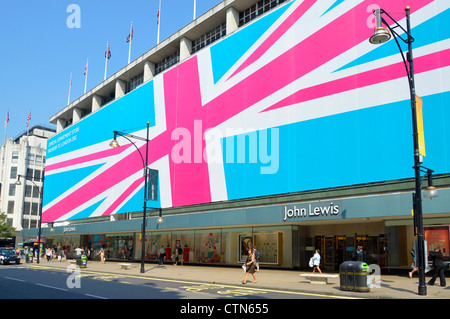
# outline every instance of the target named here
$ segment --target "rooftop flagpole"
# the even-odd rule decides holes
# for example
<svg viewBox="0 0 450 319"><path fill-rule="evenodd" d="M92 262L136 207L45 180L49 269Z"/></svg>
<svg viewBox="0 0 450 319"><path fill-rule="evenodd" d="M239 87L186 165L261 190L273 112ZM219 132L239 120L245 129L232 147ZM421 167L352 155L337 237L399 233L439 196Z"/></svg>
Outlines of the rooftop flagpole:
<svg viewBox="0 0 450 319"><path fill-rule="evenodd" d="M107 42L107 49L105 53L105 67L104 80L106 80L107 70L107 65L108 59L112 58L111 57L111 53L109 45L109 42Z"/></svg>
<svg viewBox="0 0 450 319"><path fill-rule="evenodd" d="M7 113L4 126L5 130L4 139L4 144L6 144L7 134L7 127L9 120L9 110L8 108Z"/></svg>
<svg viewBox="0 0 450 319"><path fill-rule="evenodd" d="M194 5L193 16L193 20L197 19L196 18L196 0L194 0Z"/></svg>
<svg viewBox="0 0 450 319"><path fill-rule="evenodd" d="M84 94L86 94L87 83L88 69L88 58L87 61L84 72L85 78Z"/></svg>
<svg viewBox="0 0 450 319"><path fill-rule="evenodd" d="M67 105L71 104L70 103L71 86L72 84L72 71L70 74L69 87L68 94L68 98Z"/></svg>
<svg viewBox="0 0 450 319"><path fill-rule="evenodd" d="M131 44L133 36L133 22L131 22L130 34L129 35L126 39L126 40L129 44L129 49L128 60L128 64L130 63L131 51Z"/></svg>
<svg viewBox="0 0 450 319"><path fill-rule="evenodd" d="M159 6L157 16L157 23L158 27L157 36L157 44L159 44L160 40L160 16L161 4L161 0L159 0Z"/></svg>

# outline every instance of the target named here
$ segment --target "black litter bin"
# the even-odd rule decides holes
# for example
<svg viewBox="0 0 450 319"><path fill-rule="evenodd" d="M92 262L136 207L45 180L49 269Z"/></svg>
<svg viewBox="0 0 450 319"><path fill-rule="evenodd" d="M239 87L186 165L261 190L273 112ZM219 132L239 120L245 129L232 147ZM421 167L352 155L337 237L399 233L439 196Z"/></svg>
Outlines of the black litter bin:
<svg viewBox="0 0 450 319"><path fill-rule="evenodd" d="M82 256L77 256L76 261L77 266L79 266L81 268L86 268L87 266L87 256L85 255L80 255Z"/></svg>
<svg viewBox="0 0 450 319"><path fill-rule="evenodd" d="M345 291L368 292L371 290L368 284L370 275L368 263L357 261L346 261L341 264L339 268L340 276L340 289Z"/></svg>

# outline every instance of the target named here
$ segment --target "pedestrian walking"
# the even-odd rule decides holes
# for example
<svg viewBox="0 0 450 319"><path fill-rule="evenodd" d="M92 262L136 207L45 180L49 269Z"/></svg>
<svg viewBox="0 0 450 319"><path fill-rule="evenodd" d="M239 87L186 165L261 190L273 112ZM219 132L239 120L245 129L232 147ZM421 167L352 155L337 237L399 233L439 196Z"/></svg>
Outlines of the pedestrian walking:
<svg viewBox="0 0 450 319"><path fill-rule="evenodd" d="M248 249L248 254L246 262L244 265L246 266L246 271L244 279L242 282L242 284L246 284L247 283L247 279L249 274L252 274L254 281L253 279L253 283L257 283L257 280L255 274L255 260L254 256L252 252L252 249Z"/></svg>
<svg viewBox="0 0 450 319"><path fill-rule="evenodd" d="M173 265L177 266L179 261L180 262L182 266L183 264L183 248L182 250L181 246L178 246L177 250L177 254L175 258L175 264Z"/></svg>
<svg viewBox="0 0 450 319"><path fill-rule="evenodd" d="M81 256L83 249L81 249L78 245L76 249L75 249L77 257L78 258Z"/></svg>
<svg viewBox="0 0 450 319"><path fill-rule="evenodd" d="M440 278L440 286L445 288L446 284L445 273L444 273L446 268L446 264L444 263L442 254L439 248L435 248L434 252L430 252L429 254L433 261L433 274L431 279L428 283L428 285L434 285L435 281L438 275Z"/></svg>
<svg viewBox="0 0 450 319"><path fill-rule="evenodd" d="M418 267L416 265L416 261L415 250L413 247L410 252L412 256L412 262L411 266L412 270L413 271L409 272L409 277L412 278L412 277L414 273L414 272L418 271Z"/></svg>
<svg viewBox="0 0 450 319"><path fill-rule="evenodd" d="M353 255L352 257L353 261L357 261L366 262L367 260L366 253L363 249L361 245L357 246L356 250L354 250Z"/></svg>
<svg viewBox="0 0 450 319"><path fill-rule="evenodd" d="M53 253L51 249L49 248L47 248L46 253L47 261L51 261L52 257L53 257Z"/></svg>
<svg viewBox="0 0 450 319"><path fill-rule="evenodd" d="M321 261L320 250L318 249L316 249L314 254L313 257L313 275L317 269L321 275L322 273L320 267L320 259Z"/></svg>
<svg viewBox="0 0 450 319"><path fill-rule="evenodd" d="M255 261L256 273L259 273L259 264L261 257L261 255L260 251L257 250L256 247L253 247L252 251L255 258L254 257Z"/></svg>
<svg viewBox="0 0 450 319"><path fill-rule="evenodd" d="M105 253L103 248L101 248L98 254L100 255L100 263L104 264L105 262Z"/></svg>
<svg viewBox="0 0 450 319"><path fill-rule="evenodd" d="M159 260L160 258L159 263L160 265L164 263L164 258L166 255L166 253L163 245L160 249Z"/></svg>

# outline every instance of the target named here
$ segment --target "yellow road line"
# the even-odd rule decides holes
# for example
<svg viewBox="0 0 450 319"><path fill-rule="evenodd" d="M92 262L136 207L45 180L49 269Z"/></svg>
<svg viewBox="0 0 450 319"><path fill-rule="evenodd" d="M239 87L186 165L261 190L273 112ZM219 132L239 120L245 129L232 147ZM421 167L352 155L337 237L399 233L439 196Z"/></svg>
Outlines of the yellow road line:
<svg viewBox="0 0 450 319"><path fill-rule="evenodd" d="M210 283L191 281L172 279L167 278L153 277L129 274L121 274L104 272L94 271L90 271L84 268L80 270L82 271L81 276L91 276L86 273L90 273L95 278L103 280L107 280L114 277L118 278L129 277L133 278L175 283L197 285L208 285L216 287L239 289L239 290L252 292L260 292L264 293L268 292L285 294L298 295L310 296L317 297L326 297L340 299L363 299L361 298L346 296L330 295L325 293L321 294L320 293L302 292L293 291L285 290L279 290L266 288L246 287L238 285L221 284L217 284L214 282ZM48 266L38 265L32 264L34 265L26 265L32 268L49 269L54 270L65 271L61 268L53 268ZM101 278L103 276L107 277L109 279Z"/></svg>

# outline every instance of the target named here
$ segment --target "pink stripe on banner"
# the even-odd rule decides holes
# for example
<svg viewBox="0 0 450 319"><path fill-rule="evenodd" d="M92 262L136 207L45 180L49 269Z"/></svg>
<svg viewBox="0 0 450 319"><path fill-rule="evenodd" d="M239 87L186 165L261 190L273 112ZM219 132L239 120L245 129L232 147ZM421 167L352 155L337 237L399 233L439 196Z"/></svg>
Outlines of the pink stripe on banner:
<svg viewBox="0 0 450 319"><path fill-rule="evenodd" d="M281 24L249 57L243 64L239 66L237 70L230 76L232 77L254 62L262 56L281 36L291 28L294 23L298 21L301 17L305 13L316 3L316 0L308 0L299 5L289 17L281 23Z"/></svg>
<svg viewBox="0 0 450 319"><path fill-rule="evenodd" d="M142 165L142 161L136 150L104 172L94 178L54 205L43 212L43 222L51 222L72 211L81 205L88 199L92 198L104 192L110 188L133 174L137 171L143 169ZM141 152L145 152L145 145L141 148ZM124 146L119 148L125 148Z"/></svg>
<svg viewBox="0 0 450 319"><path fill-rule="evenodd" d="M144 183L144 177L142 177L134 182L122 193L120 195L117 199L112 205L108 207L102 215L104 216L111 215L117 207L119 207L126 199L129 196L139 187Z"/></svg>
<svg viewBox="0 0 450 319"><path fill-rule="evenodd" d="M82 164L88 162L93 161L111 156L116 155L122 152L124 150L121 148L112 148L110 149L109 149L92 154L87 155L64 161L46 166L46 172L47 172L58 169L65 168L75 165Z"/></svg>
<svg viewBox="0 0 450 319"><path fill-rule="evenodd" d="M171 154L170 170L171 174L172 202L173 206L178 206L209 202L211 201L208 169L208 165L203 156L203 151L206 145L204 138L204 134L208 126L203 125L207 116L215 116L208 112L202 107L197 56L180 65L177 69L172 70L166 73L164 77L165 99L166 106L167 126L168 131L173 132L178 129L183 129L180 133L189 132L190 141L183 140L189 136L184 136L179 140L171 141L172 145L187 142L186 146L191 150L191 155L186 162L177 160L173 156L178 154ZM184 147L183 152L188 151Z"/></svg>
<svg viewBox="0 0 450 319"><path fill-rule="evenodd" d="M298 91L285 99L264 110L263 112L273 110L287 106L315 99L330 95L368 86L382 82L389 81L404 77L407 82L405 66L402 61L395 64L372 70L362 73L322 84ZM415 68L415 74L418 74L450 65L450 50L446 50L441 52L414 58Z"/></svg>

